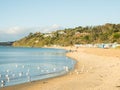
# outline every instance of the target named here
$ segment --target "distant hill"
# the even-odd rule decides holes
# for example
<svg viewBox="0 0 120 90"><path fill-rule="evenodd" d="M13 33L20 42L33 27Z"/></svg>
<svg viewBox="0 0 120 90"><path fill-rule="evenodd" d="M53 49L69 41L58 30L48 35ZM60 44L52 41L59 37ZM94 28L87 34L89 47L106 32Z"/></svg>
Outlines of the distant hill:
<svg viewBox="0 0 120 90"><path fill-rule="evenodd" d="M0 46L13 46L11 45L15 42L0 42Z"/></svg>
<svg viewBox="0 0 120 90"><path fill-rule="evenodd" d="M38 32L34 33L31 33L27 36L13 43L13 46L17 46L32 47L41 47L47 45L47 46L51 45L55 45L68 46L76 44L84 44L93 43L91 44L98 43L113 43L115 42L120 43L120 24L112 24L108 23L104 25L92 26L88 26L84 27L80 26L78 27L65 29L63 30L57 30L56 32L48 33L42 33Z"/></svg>

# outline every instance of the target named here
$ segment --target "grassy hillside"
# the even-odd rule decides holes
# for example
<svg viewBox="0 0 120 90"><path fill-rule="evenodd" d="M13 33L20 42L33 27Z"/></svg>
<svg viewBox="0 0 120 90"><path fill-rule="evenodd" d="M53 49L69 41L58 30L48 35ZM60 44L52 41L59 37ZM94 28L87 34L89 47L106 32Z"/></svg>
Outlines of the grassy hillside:
<svg viewBox="0 0 120 90"><path fill-rule="evenodd" d="M47 45L47 46L52 45L56 45L67 46L76 44L80 44L83 43L81 44L94 43L111 43L115 42L120 43L120 24L112 24L108 23L104 25L95 26L91 26L81 27L81 26L73 28L70 28L62 30L57 30L56 32L48 33L42 33L38 32L34 33L31 33L27 36L19 40L14 43L13 42L13 46L17 46L34 47L41 47Z"/></svg>

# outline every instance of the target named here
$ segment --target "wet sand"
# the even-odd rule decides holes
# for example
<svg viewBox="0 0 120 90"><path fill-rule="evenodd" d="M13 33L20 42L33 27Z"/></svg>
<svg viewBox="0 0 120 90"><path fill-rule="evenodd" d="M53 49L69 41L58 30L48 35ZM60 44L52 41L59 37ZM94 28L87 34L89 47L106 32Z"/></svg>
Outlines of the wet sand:
<svg viewBox="0 0 120 90"><path fill-rule="evenodd" d="M74 47L66 47L63 49L74 50L76 51L67 53L67 56L76 60L77 62L77 63L75 67L74 71L70 72L66 75L49 79L27 83L19 85L12 86L3 88L0 88L0 90L120 90L120 53L120 49L116 50L117 49L109 49L91 48L77 48L77 49Z"/></svg>

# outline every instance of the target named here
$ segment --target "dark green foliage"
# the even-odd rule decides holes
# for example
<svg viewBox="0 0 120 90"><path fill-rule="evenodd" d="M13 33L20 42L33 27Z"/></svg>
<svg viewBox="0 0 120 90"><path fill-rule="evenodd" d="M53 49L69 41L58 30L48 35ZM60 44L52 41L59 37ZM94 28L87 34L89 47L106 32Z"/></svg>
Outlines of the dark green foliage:
<svg viewBox="0 0 120 90"><path fill-rule="evenodd" d="M113 36L114 39L119 39L120 37L120 33L114 33Z"/></svg>

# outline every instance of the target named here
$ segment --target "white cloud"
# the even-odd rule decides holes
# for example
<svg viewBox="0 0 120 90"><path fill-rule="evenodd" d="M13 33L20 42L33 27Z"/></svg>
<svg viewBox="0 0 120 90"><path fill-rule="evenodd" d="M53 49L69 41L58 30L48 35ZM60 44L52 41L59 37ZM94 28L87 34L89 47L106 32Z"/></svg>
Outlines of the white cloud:
<svg viewBox="0 0 120 90"><path fill-rule="evenodd" d="M39 32L46 33L58 30L63 29L60 25L54 24L54 25L46 27L40 27L42 28L38 27L34 27L30 28L32 27L26 28L19 27L17 26L4 29L1 30L0 28L0 41L12 41L17 40L24 37L25 36L26 36L31 32L36 33L34 32Z"/></svg>
<svg viewBox="0 0 120 90"><path fill-rule="evenodd" d="M13 34L11 35L18 34L24 32L24 28L21 28L17 26L13 27L12 27L0 30L1 33L0 34L6 34L10 35Z"/></svg>
<svg viewBox="0 0 120 90"><path fill-rule="evenodd" d="M21 28L17 26L8 28L2 29L0 29L0 41L13 41L21 38L25 36L26 35L28 34L26 33L27 31L25 28Z"/></svg>
<svg viewBox="0 0 120 90"><path fill-rule="evenodd" d="M16 26L16 27L9 28L7 31L6 29L6 33L9 34L17 34L21 32L19 31L23 30L21 28Z"/></svg>
<svg viewBox="0 0 120 90"><path fill-rule="evenodd" d="M59 28L62 26L55 24L51 26L53 27L51 28L56 28L54 29Z"/></svg>
<svg viewBox="0 0 120 90"><path fill-rule="evenodd" d="M55 24L54 25L47 27L41 28L41 31L44 33L50 32L63 29L64 28L59 25Z"/></svg>

